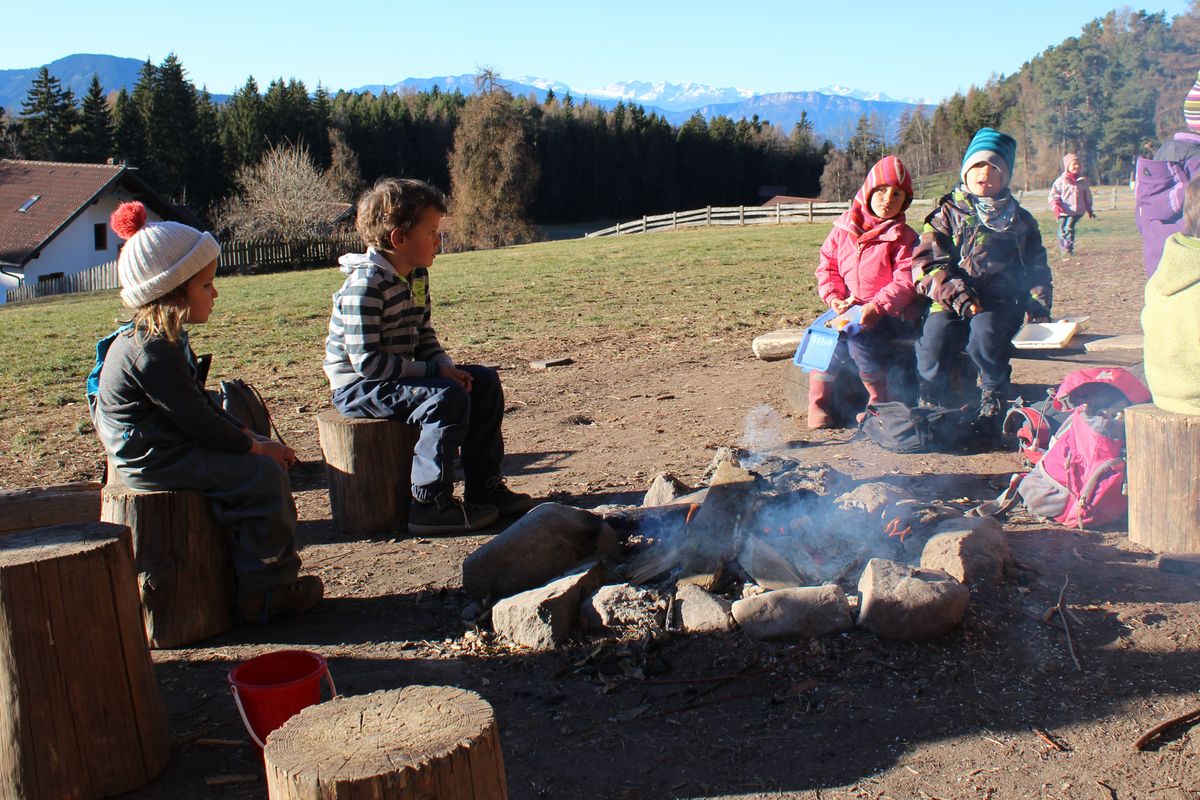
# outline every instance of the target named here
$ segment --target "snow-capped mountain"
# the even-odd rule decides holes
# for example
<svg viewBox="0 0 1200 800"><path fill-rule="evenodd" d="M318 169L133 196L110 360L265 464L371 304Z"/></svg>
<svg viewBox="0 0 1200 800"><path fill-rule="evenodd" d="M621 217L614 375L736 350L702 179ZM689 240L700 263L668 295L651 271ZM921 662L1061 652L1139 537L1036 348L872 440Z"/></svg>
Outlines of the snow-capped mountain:
<svg viewBox="0 0 1200 800"><path fill-rule="evenodd" d="M755 91L730 87L718 88L690 82L679 84L666 82L622 81L595 88L574 90L573 94L594 99L622 100L646 106L653 106L670 111L688 111L708 105L742 102L754 96Z"/></svg>

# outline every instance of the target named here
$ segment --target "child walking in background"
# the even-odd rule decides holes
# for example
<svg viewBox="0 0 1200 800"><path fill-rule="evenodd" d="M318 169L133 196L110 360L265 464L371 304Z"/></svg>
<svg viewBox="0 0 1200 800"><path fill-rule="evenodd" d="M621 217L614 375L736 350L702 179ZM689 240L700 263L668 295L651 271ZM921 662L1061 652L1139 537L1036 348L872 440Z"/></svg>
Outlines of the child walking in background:
<svg viewBox="0 0 1200 800"><path fill-rule="evenodd" d="M1052 183L1048 197L1049 206L1058 219L1058 243L1060 255L1067 257L1073 254L1076 224L1085 213L1090 219L1096 218L1093 212L1092 195L1086 177L1080 176L1080 161L1074 153L1069 153L1063 157L1064 172Z"/></svg>
<svg viewBox="0 0 1200 800"><path fill-rule="evenodd" d="M1051 274L1038 226L1032 215L1019 205L1009 190L1017 144L1011 136L986 127L976 132L965 153L960 173L961 184L942 198L927 217L913 260L913 276L918 292L931 300L916 348L921 403L928 405L945 405L947 385L955 360L964 349L978 369L981 388L977 423L980 434L986 438L998 437L1010 388L1012 339L1027 316L1034 321L1049 320L1052 296Z"/></svg>
<svg viewBox="0 0 1200 800"><path fill-rule="evenodd" d="M1146 383L1157 406L1173 413L1200 415L1200 177L1187 183L1183 208L1183 230L1173 234L1167 239L1157 268L1147 282L1144 293L1145 302L1140 321L1144 332L1144 360Z"/></svg>
<svg viewBox="0 0 1200 800"><path fill-rule="evenodd" d="M124 203L111 215L111 228L126 241L117 260L122 303L133 311L132 320L97 346L98 367L88 379L88 398L95 429L115 470L130 488L146 491L199 490L209 499L218 524L231 531L238 590L237 606L242 622L263 623L281 615L309 610L323 597L322 582L315 576L297 577L300 564L294 541L296 514L286 470L295 460L294 450L276 441L256 435L215 405L201 385L185 325L207 323L217 294L214 281L220 247L211 235L175 222L149 223L142 203Z"/></svg>
<svg viewBox="0 0 1200 800"><path fill-rule="evenodd" d="M912 180L903 163L896 156L886 156L872 167L849 208L835 222L822 247L816 275L821 299L840 315L854 305L862 305L861 330L838 347L828 372L813 372L809 384L808 426L813 429L832 427L833 375L851 358L868 393L870 405L891 400L887 375L890 360L895 357L895 340L905 336L909 322L916 319L911 262L917 235L906 223L904 213L912 201Z"/></svg>
<svg viewBox="0 0 1200 800"><path fill-rule="evenodd" d="M473 365L457 366L440 345L432 324L428 272L439 247L439 226L447 208L442 192L418 180L384 179L362 196L357 205L357 229L368 250L362 254L345 254L339 261L346 282L334 295L323 367L331 385L333 406L346 417L398 419L422 427L412 462L412 497L407 528L414 534L451 533L477 529L494 521L498 515L522 512L534 505L530 496L508 490L501 475L503 392L495 369ZM464 501L453 496L453 466L460 453L465 483Z"/></svg>

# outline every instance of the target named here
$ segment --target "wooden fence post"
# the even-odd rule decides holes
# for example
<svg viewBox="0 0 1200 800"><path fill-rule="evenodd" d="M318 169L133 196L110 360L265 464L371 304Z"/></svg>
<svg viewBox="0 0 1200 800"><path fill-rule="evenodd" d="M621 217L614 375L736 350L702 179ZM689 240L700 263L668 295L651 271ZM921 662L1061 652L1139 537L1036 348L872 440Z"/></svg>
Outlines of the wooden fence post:
<svg viewBox="0 0 1200 800"><path fill-rule="evenodd" d="M810 200L807 205L808 205L808 222L811 223L814 221L814 211L813 202Z"/></svg>
<svg viewBox="0 0 1200 800"><path fill-rule="evenodd" d="M647 229L647 216L643 215L641 222L641 233L645 233Z"/></svg>
<svg viewBox="0 0 1200 800"><path fill-rule="evenodd" d="M745 225L745 207L740 205L739 208L739 225Z"/></svg>
<svg viewBox="0 0 1200 800"><path fill-rule="evenodd" d="M1117 189L1114 185L1111 190L1111 199L1110 210L1115 210L1117 206Z"/></svg>
<svg viewBox="0 0 1200 800"><path fill-rule="evenodd" d="M675 230L677 226L677 211L672 211L672 221L671 226L672 230Z"/></svg>
<svg viewBox="0 0 1200 800"><path fill-rule="evenodd" d="M706 207L706 214L705 218L706 226L712 226L712 206L710 205Z"/></svg>

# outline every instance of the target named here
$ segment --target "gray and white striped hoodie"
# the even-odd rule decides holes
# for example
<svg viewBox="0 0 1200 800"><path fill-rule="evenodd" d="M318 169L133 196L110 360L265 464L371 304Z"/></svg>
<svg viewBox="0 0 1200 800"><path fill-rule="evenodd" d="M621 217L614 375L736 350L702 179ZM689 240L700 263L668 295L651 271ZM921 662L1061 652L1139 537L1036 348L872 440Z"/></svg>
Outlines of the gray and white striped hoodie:
<svg viewBox="0 0 1200 800"><path fill-rule="evenodd" d="M359 380L379 380L433 376L441 363L453 363L440 344L432 326L428 274L425 268L415 268L407 278L399 276L382 253L371 248L364 254L346 254L339 259L340 269L347 277L341 288L334 293L323 367L334 392Z"/></svg>

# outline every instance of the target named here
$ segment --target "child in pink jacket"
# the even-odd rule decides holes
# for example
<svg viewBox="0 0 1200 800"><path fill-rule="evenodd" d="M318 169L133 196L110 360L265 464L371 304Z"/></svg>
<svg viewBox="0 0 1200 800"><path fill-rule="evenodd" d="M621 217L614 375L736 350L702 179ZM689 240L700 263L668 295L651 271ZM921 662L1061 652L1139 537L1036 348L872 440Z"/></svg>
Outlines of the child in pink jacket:
<svg viewBox="0 0 1200 800"><path fill-rule="evenodd" d="M833 375L852 360L867 391L870 405L891 400L887 380L887 368L896 355L895 340L904 337L917 314L910 264L918 236L906 223L904 213L913 199L911 177L902 162L896 156L886 156L872 167L848 211L839 216L820 251L820 261L816 273L820 298L839 314L854 305L862 305L861 330L840 345L827 372L813 372L809 384L808 426L813 429L832 427Z"/></svg>
<svg viewBox="0 0 1200 800"><path fill-rule="evenodd" d="M1084 214L1093 219L1092 195L1086 178L1080 175L1081 168L1079 158L1073 153L1068 153L1063 158L1064 171L1053 183L1048 195L1048 204L1058 220L1058 242L1060 254L1065 258L1072 255L1076 235L1075 231L1076 225Z"/></svg>

